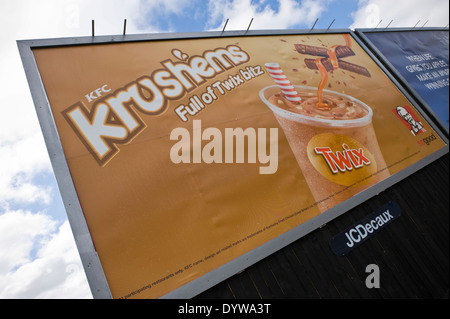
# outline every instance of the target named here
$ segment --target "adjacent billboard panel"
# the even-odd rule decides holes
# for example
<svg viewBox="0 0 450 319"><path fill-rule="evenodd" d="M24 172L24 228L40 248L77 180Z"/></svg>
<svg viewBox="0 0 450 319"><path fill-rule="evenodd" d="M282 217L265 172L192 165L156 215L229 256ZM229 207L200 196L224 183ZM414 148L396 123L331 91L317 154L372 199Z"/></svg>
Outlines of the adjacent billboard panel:
<svg viewBox="0 0 450 319"><path fill-rule="evenodd" d="M55 171L94 296L120 298L190 297L270 254L376 194L430 162L448 152L448 141L397 85L349 30L330 33L223 33L158 36L139 36L66 39L18 42Z"/></svg>
<svg viewBox="0 0 450 319"><path fill-rule="evenodd" d="M403 80L433 113L448 133L449 123L449 30L437 29L430 28L418 30L404 29L382 30L383 31L361 29L357 31L370 47L376 50L381 57L387 61Z"/></svg>

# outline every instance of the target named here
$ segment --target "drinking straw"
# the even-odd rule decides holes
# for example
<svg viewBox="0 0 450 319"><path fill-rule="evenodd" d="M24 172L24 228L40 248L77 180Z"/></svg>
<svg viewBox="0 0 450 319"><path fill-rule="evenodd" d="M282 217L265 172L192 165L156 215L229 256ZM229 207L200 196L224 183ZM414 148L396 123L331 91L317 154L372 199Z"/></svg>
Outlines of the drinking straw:
<svg viewBox="0 0 450 319"><path fill-rule="evenodd" d="M271 77L281 90L285 98L290 101L297 104L301 102L300 96L286 76L281 68L278 63L265 63L265 67Z"/></svg>

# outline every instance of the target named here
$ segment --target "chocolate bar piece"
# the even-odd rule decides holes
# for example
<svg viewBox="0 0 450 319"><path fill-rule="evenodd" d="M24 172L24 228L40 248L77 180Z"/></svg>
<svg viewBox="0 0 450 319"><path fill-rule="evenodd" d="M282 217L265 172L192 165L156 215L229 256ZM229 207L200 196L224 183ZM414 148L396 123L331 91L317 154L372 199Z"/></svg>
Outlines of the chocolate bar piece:
<svg viewBox="0 0 450 319"><path fill-rule="evenodd" d="M304 54L316 56L328 57L328 49L320 47L313 46L301 44L294 44L295 48L299 53ZM354 56L355 54L351 48L347 46L337 46L335 50L337 58L344 58L350 56Z"/></svg>
<svg viewBox="0 0 450 319"><path fill-rule="evenodd" d="M338 60L338 64L340 69L342 69L353 72L357 74L363 75L368 77L372 77L371 76L370 72L366 68L349 62ZM305 63L308 68L317 70L318 68L315 62L315 59L305 59ZM333 70L333 68L332 63L328 60L330 59L323 58L321 61L326 70L329 71Z"/></svg>

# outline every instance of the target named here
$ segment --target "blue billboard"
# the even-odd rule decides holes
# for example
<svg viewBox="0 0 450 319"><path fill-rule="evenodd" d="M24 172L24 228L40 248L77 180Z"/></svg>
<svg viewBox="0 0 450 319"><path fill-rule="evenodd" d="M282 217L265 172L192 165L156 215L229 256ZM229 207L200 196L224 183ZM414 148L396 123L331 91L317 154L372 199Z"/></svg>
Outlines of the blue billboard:
<svg viewBox="0 0 450 319"><path fill-rule="evenodd" d="M442 30L435 29L413 30L405 30L401 29L377 31L364 29L356 31L366 42L380 57L388 62L403 79L416 96L434 113L440 123L448 132L449 124L449 33L448 29Z"/></svg>

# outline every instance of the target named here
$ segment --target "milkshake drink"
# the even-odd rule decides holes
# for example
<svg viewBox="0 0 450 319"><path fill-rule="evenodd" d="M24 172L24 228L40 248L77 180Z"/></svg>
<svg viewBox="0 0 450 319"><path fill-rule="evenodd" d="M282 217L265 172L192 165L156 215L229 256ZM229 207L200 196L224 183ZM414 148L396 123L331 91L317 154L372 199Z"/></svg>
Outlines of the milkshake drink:
<svg viewBox="0 0 450 319"><path fill-rule="evenodd" d="M280 91L277 85L264 88L260 92L260 98L274 112L275 116L283 130L296 159L320 210L325 211L367 188L388 177L389 173L384 159L380 150L372 124L372 109L362 102L350 96L326 90L322 90L319 98L317 87L294 86L301 98L301 103L288 101Z"/></svg>

